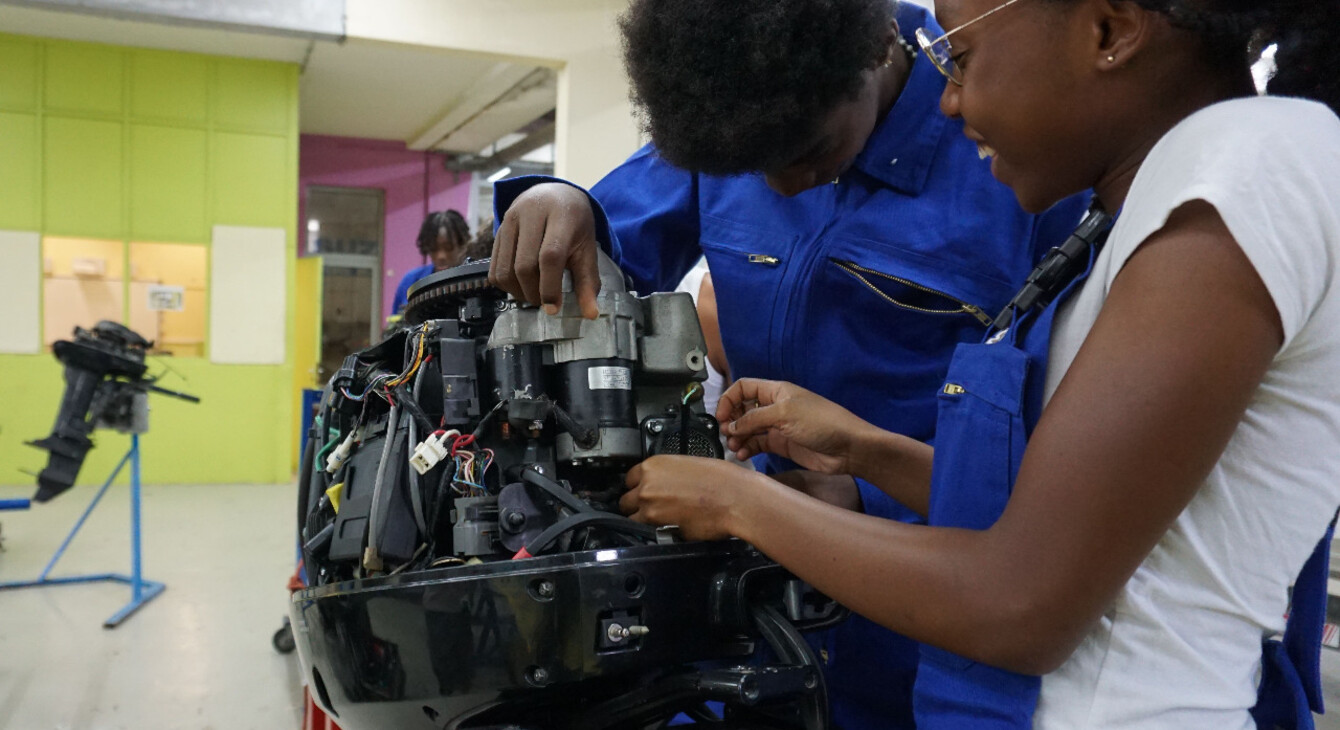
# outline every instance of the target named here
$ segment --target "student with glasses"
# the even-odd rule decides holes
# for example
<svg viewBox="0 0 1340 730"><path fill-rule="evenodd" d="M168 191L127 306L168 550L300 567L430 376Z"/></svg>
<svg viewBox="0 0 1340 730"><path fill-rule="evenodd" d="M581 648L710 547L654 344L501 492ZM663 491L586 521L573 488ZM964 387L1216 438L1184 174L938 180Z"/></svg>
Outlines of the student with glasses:
<svg viewBox="0 0 1340 730"><path fill-rule="evenodd" d="M921 34L920 45L948 80L940 106L992 160L992 171L1030 211L1092 187L1096 206L1073 238L1032 275L981 345L961 345L939 391L940 417L935 448L883 431L819 396L784 382L741 381L725 395L717 413L740 456L769 451L825 473L856 474L929 513L929 527L871 520L704 460L656 456L631 473L624 507L642 522L675 525L694 538L742 537L851 609L926 644L915 696L918 728L1310 728L1321 705L1318 665L1331 527L1340 499L1340 378L1340 57L1340 2L1303 1L1171 0L938 0L937 14L951 32ZM1278 64L1266 97L1256 95L1250 66L1268 48Z"/></svg>
<svg viewBox="0 0 1340 730"><path fill-rule="evenodd" d="M936 393L956 344L980 340L990 319L1042 253L1061 242L1083 212L1083 199L1067 200L1043 216L1022 212L1009 189L990 177L989 166L957 122L941 115L938 104L946 81L913 46L917 28L940 29L922 8L877 0L633 0L621 24L628 70L640 114L652 143L586 193L544 177L509 180L496 185L498 229L491 278L522 300L592 312L595 293L595 250L604 245L642 292L671 291L701 255L710 262L721 334L732 377L785 378L823 394L884 428L923 441L934 438ZM920 649L913 643L856 615L822 641L834 720L846 730L911 728L911 691ZM921 519L872 485L845 477L821 480L814 473L791 472L779 477L800 488L880 518ZM796 467L785 459L766 454L755 462L774 476ZM572 269L576 296L565 301L560 290L563 269Z"/></svg>

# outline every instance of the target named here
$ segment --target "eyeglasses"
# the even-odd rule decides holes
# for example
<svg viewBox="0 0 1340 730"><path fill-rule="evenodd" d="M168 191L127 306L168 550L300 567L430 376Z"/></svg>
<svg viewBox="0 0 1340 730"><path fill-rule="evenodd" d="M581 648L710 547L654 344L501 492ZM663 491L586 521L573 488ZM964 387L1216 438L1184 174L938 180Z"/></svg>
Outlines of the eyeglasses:
<svg viewBox="0 0 1340 730"><path fill-rule="evenodd" d="M933 64L948 80L956 85L962 86L962 71L954 61L952 48L948 40L950 36L978 22L1019 1L1020 0L1008 0L1001 5L952 29L937 38L932 39L924 27L916 29L915 35L921 49Z"/></svg>

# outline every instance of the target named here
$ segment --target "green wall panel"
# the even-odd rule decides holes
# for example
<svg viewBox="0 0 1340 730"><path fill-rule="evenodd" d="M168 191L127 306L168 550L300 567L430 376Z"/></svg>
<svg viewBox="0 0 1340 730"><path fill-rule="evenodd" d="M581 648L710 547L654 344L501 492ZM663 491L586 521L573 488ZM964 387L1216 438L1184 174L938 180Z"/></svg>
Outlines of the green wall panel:
<svg viewBox="0 0 1340 730"><path fill-rule="evenodd" d="M281 137L232 133L215 133L211 159L214 196L213 219L216 224L288 227L296 216L292 203L294 183L286 163L288 141Z"/></svg>
<svg viewBox="0 0 1340 730"><path fill-rule="evenodd" d="M37 42L11 36L0 36L0 107L27 110L36 109L38 102L38 83L39 55Z"/></svg>
<svg viewBox="0 0 1340 730"><path fill-rule="evenodd" d="M212 224L281 226L294 241L297 192L297 67L292 65L0 35L0 228L41 231L44 235L208 243ZM185 357L172 359L171 368L186 379L169 376L163 384L200 395L204 402L196 406L164 398L154 398L150 433L143 439L145 480L152 483L276 483L291 479L294 414L292 366L227 366ZM60 364L48 354L37 356L0 354L0 485L32 485L33 480L18 469L37 471L45 464L45 453L22 444L49 431L63 390ZM99 484L123 453L128 437L100 431L78 480L82 484ZM290 276L287 298L290 309L295 297Z"/></svg>
<svg viewBox="0 0 1340 730"><path fill-rule="evenodd" d="M122 113L124 52L113 48L85 44L63 43L50 43L47 47L45 70L45 92L44 105L49 110L58 110L118 114Z"/></svg>
<svg viewBox="0 0 1340 730"><path fill-rule="evenodd" d="M15 230L37 230L40 224L39 195L39 170L38 161L39 145L38 122L35 114L0 113L0 176L0 228Z"/></svg>
<svg viewBox="0 0 1340 730"><path fill-rule="evenodd" d="M51 234L120 238L124 232L123 213L123 124L115 122L49 117L45 121L43 156L44 232Z"/></svg>
<svg viewBox="0 0 1340 730"><path fill-rule="evenodd" d="M138 240L162 240L182 242L207 242L209 238L206 210L206 191L208 134L203 130L132 124L129 159L130 169L130 192L131 238Z"/></svg>
<svg viewBox="0 0 1340 730"><path fill-rule="evenodd" d="M170 364L181 377L167 375L161 385L201 396L201 404L191 404L167 397L151 396L150 431L142 437L143 478L146 483L287 483L291 476L288 454L290 443L288 428L294 408L289 402L288 370L282 367L216 366L203 359L182 358ZM23 444L49 434L63 391L62 368L52 355L20 356L0 356L0 368L7 376L0 380L0 402L5 403L4 438L0 439L0 485L35 484L35 480L18 470L39 471L46 464L46 453ZM95 447L89 453L76 483L83 485L100 485L129 446L129 437L103 430L94 433ZM151 373L163 371L151 362Z"/></svg>
<svg viewBox="0 0 1340 730"><path fill-rule="evenodd" d="M214 117L216 124L229 127L283 134L288 132L292 93L290 82L294 69L283 64L237 61L219 63L216 74L216 98Z"/></svg>
<svg viewBox="0 0 1340 730"><path fill-rule="evenodd" d="M137 118L159 120L172 120L204 125L208 117L208 63L204 57L173 53L146 51L135 51L131 57L131 114Z"/></svg>

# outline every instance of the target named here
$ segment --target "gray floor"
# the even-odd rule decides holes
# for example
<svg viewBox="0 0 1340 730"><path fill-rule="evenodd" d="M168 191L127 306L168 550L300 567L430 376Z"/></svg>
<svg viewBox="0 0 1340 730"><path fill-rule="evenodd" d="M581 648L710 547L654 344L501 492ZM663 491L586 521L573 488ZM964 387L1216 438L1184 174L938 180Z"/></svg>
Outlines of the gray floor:
<svg viewBox="0 0 1340 730"><path fill-rule="evenodd" d="M288 486L148 487L145 491L145 576L168 584L166 591L115 630L102 629L102 622L129 600L129 587L115 583L57 586L0 592L0 727L12 730L178 730L283 730L300 727L301 699L296 655L280 656L271 647L271 635L280 625L286 609L286 581L293 568L293 490ZM38 574L95 491L79 488L26 512L0 512L0 581L31 579ZM112 488L52 575L129 571L128 488ZM27 497L32 490L0 488L0 498Z"/></svg>
<svg viewBox="0 0 1340 730"><path fill-rule="evenodd" d="M299 728L301 712L300 679L295 655L280 656L271 649L270 636L280 625L286 606L285 582L293 567L292 486L166 486L145 488L145 575L168 584L166 592L117 629L104 630L101 623L128 600L129 589L117 583L0 591L0 727L9 730L283 730ZM95 491L81 488L27 512L0 512L0 582L36 577ZM113 487L52 575L128 571L128 489ZM1340 730L1340 651L1323 651L1326 701L1333 713L1318 719L1321 730ZM32 490L0 487L0 498L27 497Z"/></svg>

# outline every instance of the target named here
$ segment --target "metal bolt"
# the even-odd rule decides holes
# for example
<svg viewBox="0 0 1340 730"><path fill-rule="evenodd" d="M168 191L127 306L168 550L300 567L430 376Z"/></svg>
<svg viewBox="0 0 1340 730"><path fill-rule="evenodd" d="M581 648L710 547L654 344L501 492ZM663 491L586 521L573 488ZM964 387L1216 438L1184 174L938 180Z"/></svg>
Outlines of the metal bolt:
<svg viewBox="0 0 1340 730"><path fill-rule="evenodd" d="M549 680L549 673L544 667L533 667L529 673L529 679L534 684L541 685L547 683Z"/></svg>
<svg viewBox="0 0 1340 730"><path fill-rule="evenodd" d="M635 638L647 635L650 631L648 627L640 625L636 625L624 627L619 624L615 623L609 626L607 630L607 638L612 642L616 643L631 637Z"/></svg>
<svg viewBox="0 0 1340 730"><path fill-rule="evenodd" d="M537 474L544 475L545 471L544 467L540 465L533 465L533 469Z"/></svg>
<svg viewBox="0 0 1340 730"><path fill-rule="evenodd" d="M647 427L649 432L653 434L659 434L663 431L664 427L663 423L659 421L650 421Z"/></svg>
<svg viewBox="0 0 1340 730"><path fill-rule="evenodd" d="M525 523L526 519L525 515L520 512L515 511L511 511L507 513L505 518L508 525L513 528L519 528Z"/></svg>
<svg viewBox="0 0 1340 730"><path fill-rule="evenodd" d="M555 592L555 586L550 580L542 580L537 587L537 593L543 597L552 597Z"/></svg>

